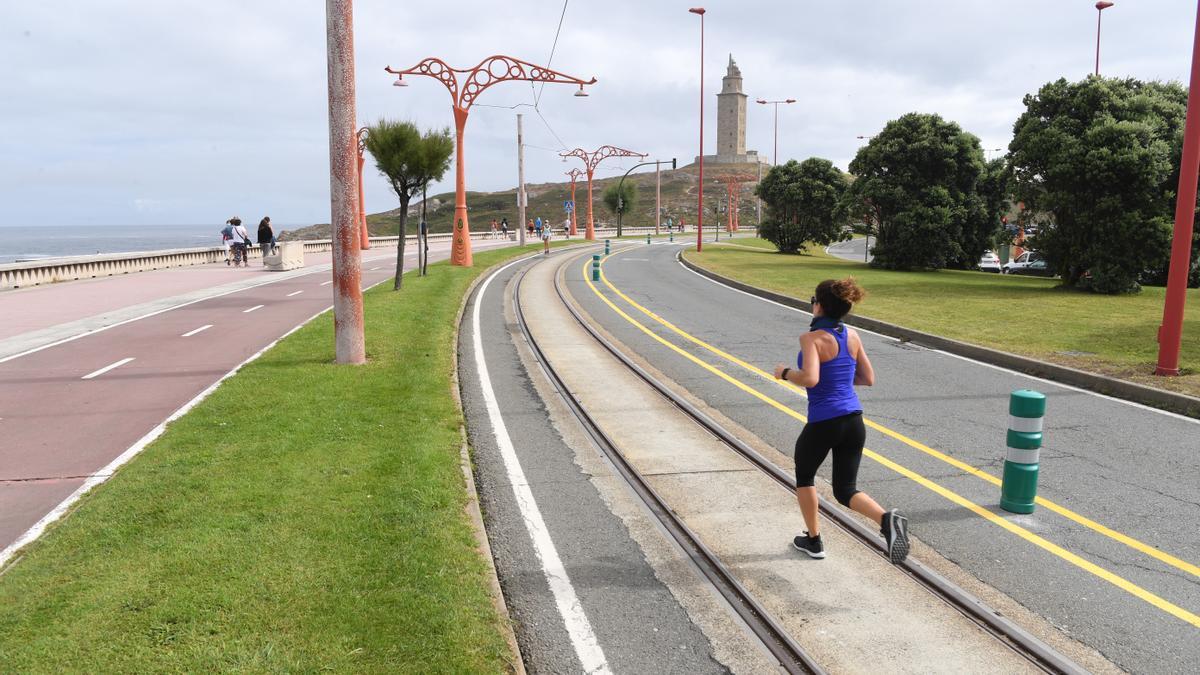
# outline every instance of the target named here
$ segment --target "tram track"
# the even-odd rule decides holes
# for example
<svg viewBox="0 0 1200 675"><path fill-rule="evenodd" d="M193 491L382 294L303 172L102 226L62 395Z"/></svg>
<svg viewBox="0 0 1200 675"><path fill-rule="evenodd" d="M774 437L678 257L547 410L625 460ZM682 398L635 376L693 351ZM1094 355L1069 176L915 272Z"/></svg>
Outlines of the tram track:
<svg viewBox="0 0 1200 675"><path fill-rule="evenodd" d="M570 391L547 358L529 329L521 309L519 289L528 267L518 275L513 287L513 305L518 324L536 359L573 414L579 419L585 430L655 517L683 549L754 634L788 672L824 672L821 668L766 609L747 591L714 553L682 521L628 461ZM1087 671L973 595L912 557L899 567L919 585L975 623L1001 643L1045 672L1079 674ZM579 259L570 255L555 271L555 292L567 310L586 332L628 369L651 387L694 422L791 493L795 490L794 480L786 470L767 459L641 367L594 328L571 302L561 280L561 270ZM886 558L885 546L881 537L822 498L820 510L834 525Z"/></svg>

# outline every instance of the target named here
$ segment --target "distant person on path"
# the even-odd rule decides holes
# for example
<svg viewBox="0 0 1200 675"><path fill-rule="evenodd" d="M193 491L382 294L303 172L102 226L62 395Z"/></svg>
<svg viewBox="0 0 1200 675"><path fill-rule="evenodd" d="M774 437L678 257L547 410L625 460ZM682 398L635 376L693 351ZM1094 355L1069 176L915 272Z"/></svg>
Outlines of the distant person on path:
<svg viewBox="0 0 1200 675"><path fill-rule="evenodd" d="M506 216L501 221L501 231L503 238L507 241L509 237L508 232L509 228Z"/></svg>
<svg viewBox="0 0 1200 675"><path fill-rule="evenodd" d="M227 220L224 227L221 231L222 241L222 245L224 249L225 259L227 266L231 264L231 252L232 230L232 220Z"/></svg>
<svg viewBox="0 0 1200 675"><path fill-rule="evenodd" d="M260 222L257 233L257 241L260 246L264 267L266 264L266 258L272 251L275 245L275 237L271 226L269 217L264 217Z"/></svg>
<svg viewBox="0 0 1200 675"><path fill-rule="evenodd" d="M888 556L893 564L900 564L909 553L908 520L895 509L886 511L868 495L855 487L865 439L862 406L854 389L855 385L872 386L876 377L858 333L840 321L866 294L853 278L819 282L811 301L813 318L808 332L801 335L796 369L780 364L775 368L775 377L806 388L808 396L808 420L795 444L796 495L808 531L793 539L793 546L813 558L825 558L818 516L818 495L814 485L815 473L832 449L833 456L832 484L835 497L839 503L870 518L878 525L887 545Z"/></svg>
<svg viewBox="0 0 1200 675"><path fill-rule="evenodd" d="M491 232L490 237L494 239L498 236L499 228L496 218L493 218L490 223L491 227Z"/></svg>
<svg viewBox="0 0 1200 675"><path fill-rule="evenodd" d="M530 218L527 223L527 230L528 234L532 235L534 231L534 221Z"/></svg>
<svg viewBox="0 0 1200 675"><path fill-rule="evenodd" d="M534 229L536 236L540 237L542 232L543 226L543 222L541 218L537 217L534 222Z"/></svg>
<svg viewBox="0 0 1200 675"><path fill-rule="evenodd" d="M570 235L570 231L571 221L569 216L564 219L562 226L564 235L564 238L569 240Z"/></svg>
<svg viewBox="0 0 1200 675"><path fill-rule="evenodd" d="M231 230L231 244L233 251L233 266L237 267L244 264L248 266L248 248L250 244L250 238L248 232L242 225L240 218L236 217L230 220Z"/></svg>
<svg viewBox="0 0 1200 675"><path fill-rule="evenodd" d="M548 220L541 229L539 235L543 242L543 254L548 256L550 248L549 244L552 236L552 228L550 223Z"/></svg>

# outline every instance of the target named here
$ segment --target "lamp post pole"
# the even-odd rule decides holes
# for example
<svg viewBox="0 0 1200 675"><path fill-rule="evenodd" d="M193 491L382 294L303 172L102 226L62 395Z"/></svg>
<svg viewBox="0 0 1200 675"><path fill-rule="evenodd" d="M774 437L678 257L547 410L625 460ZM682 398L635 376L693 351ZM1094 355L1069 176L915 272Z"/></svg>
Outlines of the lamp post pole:
<svg viewBox="0 0 1200 675"><path fill-rule="evenodd" d="M451 259L451 265L472 266L472 256L465 191L464 133L470 107L483 90L499 82L513 80L577 84L579 88L575 95L586 97L583 86L596 83L595 77L587 81L508 56L495 55L485 59L475 67L468 69L452 68L439 58L427 58L411 68L397 71L389 66L384 70L399 77L393 86L408 86L403 77L407 74L433 77L446 86L451 95L456 131L456 197Z"/></svg>
<svg viewBox="0 0 1200 675"><path fill-rule="evenodd" d="M361 256L356 224L358 193L356 163L357 148L354 75L353 0L326 0L327 36L327 60L331 215L332 237L332 268L334 295L335 362L341 364L365 364L365 353L361 275Z"/></svg>
<svg viewBox="0 0 1200 675"><path fill-rule="evenodd" d="M583 161L586 169L588 196L588 217L585 240L595 240L593 213L593 180L595 167L605 159L616 156L623 157L634 157L645 158L645 154L638 153L609 145L605 145L590 153L580 148L575 149L565 153L559 153L563 157L577 157Z"/></svg>
<svg viewBox="0 0 1200 675"><path fill-rule="evenodd" d="M524 177L523 140L522 114L517 113L518 169L518 219L517 226L519 242L519 246L525 246L526 232L525 224L526 212L526 191Z"/></svg>
<svg viewBox="0 0 1200 675"><path fill-rule="evenodd" d="M697 241L697 252L702 251L702 230L704 206L703 194L704 182L704 155L703 150L704 126L704 17L706 11L703 7L689 8L688 12L700 15L700 113L699 136L699 155L698 162L699 166L698 187Z"/></svg>
<svg viewBox="0 0 1200 675"><path fill-rule="evenodd" d="M1190 258L1196 206L1198 173L1200 175L1200 2L1198 2L1193 48L1188 101L1184 132L1184 138L1178 187L1172 250L1164 308L1163 321L1158 334L1159 352L1156 370L1157 375L1174 376L1178 374L1187 286L1191 262Z"/></svg>
<svg viewBox="0 0 1200 675"><path fill-rule="evenodd" d="M759 104L774 106L774 138L773 161L773 166L777 165L778 155L778 108L779 104L790 104L797 101L791 98L782 100L769 100L759 99L755 101Z"/></svg>
<svg viewBox="0 0 1200 675"><path fill-rule="evenodd" d="M578 210L576 202L576 182L579 177L585 175L585 172L573 167L566 175L570 178L570 199L572 204L571 219L571 223L569 232L571 236L577 235L577 230Z"/></svg>
<svg viewBox="0 0 1200 675"><path fill-rule="evenodd" d="M359 231L360 247L362 251L370 249L369 234L365 209L365 204L363 178L363 171L365 160L366 139L369 132L367 127L361 127L356 134L357 142L357 175L358 187L356 207L356 221Z"/></svg>
<svg viewBox="0 0 1200 675"><path fill-rule="evenodd" d="M1113 2L1102 0L1094 5L1097 10L1097 31L1096 44L1095 67L1094 75L1099 76L1100 44L1100 36L1101 18L1103 10L1113 6Z"/></svg>

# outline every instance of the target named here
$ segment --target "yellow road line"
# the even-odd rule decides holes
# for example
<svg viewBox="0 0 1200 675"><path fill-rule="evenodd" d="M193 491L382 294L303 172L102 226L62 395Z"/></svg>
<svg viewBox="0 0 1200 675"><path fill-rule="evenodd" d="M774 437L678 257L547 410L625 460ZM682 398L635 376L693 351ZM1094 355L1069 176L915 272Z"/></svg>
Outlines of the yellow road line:
<svg viewBox="0 0 1200 675"><path fill-rule="evenodd" d="M1036 503L1055 513L1153 558L1187 573L1200 577L1200 567L1103 525L1048 499L1036 496ZM601 267L601 279L605 285L626 302L641 312L687 340L763 378L805 396L804 391L789 382L774 379L773 373L768 373L693 336L630 298L610 282ZM998 486L1002 483L1001 478L939 451L896 431L864 417L865 424L872 429L923 452L964 472Z"/></svg>
<svg viewBox="0 0 1200 675"><path fill-rule="evenodd" d="M864 455L892 470L914 481L956 504L968 509L992 523L1019 536L1033 544L1147 602L1162 610L1200 629L1200 616L1174 604L1107 570L1051 542L1021 526L1004 519L970 500L911 470L864 447ZM648 336L708 371L786 414L803 422L808 418L797 411L733 377L662 337L617 306L594 285L588 274L591 261L586 259L583 266L584 280L596 296L621 317ZM607 283L601 268L601 279Z"/></svg>

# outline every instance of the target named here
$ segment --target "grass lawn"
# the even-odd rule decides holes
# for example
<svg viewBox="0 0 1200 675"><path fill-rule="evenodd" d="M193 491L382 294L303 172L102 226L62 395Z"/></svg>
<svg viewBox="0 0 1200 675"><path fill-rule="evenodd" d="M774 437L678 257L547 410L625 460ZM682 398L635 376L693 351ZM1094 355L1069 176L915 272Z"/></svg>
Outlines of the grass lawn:
<svg viewBox="0 0 1200 675"><path fill-rule="evenodd" d="M770 243L760 239L738 239L739 247L706 244L702 253L686 252L688 259L725 276L806 300L819 280L854 275L869 293L856 313L914 329L1189 394L1200 395L1200 290L1188 290L1181 362L1185 375L1173 379L1152 376L1157 356L1157 330L1161 320L1165 288L1146 288L1137 295L1115 296L1097 295L1058 287L1058 280L967 271L901 272L876 269L862 263L837 259L816 248L803 255L779 255ZM761 247L762 251L748 250L745 246Z"/></svg>
<svg viewBox="0 0 1200 675"><path fill-rule="evenodd" d="M77 504L74 513L51 529L0 576L0 672L182 672L187 671L504 672L510 656L488 590L488 576L464 511L466 496L460 466L460 412L451 395L453 321L467 285L489 265L522 252L516 248L476 253L473 269L432 264L428 278L409 276L399 294L383 283L365 295L367 366L333 366L332 316L324 314L233 376L111 479Z"/></svg>

